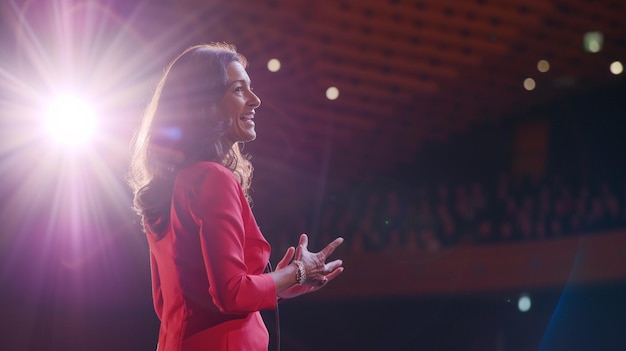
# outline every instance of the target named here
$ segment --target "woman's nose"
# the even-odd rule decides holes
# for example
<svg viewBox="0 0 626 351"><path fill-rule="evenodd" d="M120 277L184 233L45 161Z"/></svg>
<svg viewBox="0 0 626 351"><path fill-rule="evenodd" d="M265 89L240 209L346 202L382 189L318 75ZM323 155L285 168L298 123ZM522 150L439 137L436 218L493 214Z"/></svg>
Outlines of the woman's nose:
<svg viewBox="0 0 626 351"><path fill-rule="evenodd" d="M250 92L251 96L250 100L249 105L255 108L257 108L261 105L261 101L260 98L255 94L256 93Z"/></svg>

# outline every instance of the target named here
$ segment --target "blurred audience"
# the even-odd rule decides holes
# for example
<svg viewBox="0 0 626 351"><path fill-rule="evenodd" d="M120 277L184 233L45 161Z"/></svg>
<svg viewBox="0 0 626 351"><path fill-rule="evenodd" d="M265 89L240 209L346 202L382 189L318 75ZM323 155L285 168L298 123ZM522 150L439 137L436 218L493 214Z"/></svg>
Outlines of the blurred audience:
<svg viewBox="0 0 626 351"><path fill-rule="evenodd" d="M298 231L307 232L312 230L318 246L337 235L344 236L347 240L346 250L356 253L363 252L434 252L457 245L539 240L575 235L587 234L622 228L626 228L626 191L617 184L606 181L569 184L556 174L546 180L516 179L503 172L495 182L474 182L467 184L449 184L441 183L431 188L422 185L409 187L373 184L368 188L359 187L358 194L344 198L332 196L333 200L323 206L317 217L306 220L300 219L289 227L297 227ZM351 189L341 189L349 194Z"/></svg>

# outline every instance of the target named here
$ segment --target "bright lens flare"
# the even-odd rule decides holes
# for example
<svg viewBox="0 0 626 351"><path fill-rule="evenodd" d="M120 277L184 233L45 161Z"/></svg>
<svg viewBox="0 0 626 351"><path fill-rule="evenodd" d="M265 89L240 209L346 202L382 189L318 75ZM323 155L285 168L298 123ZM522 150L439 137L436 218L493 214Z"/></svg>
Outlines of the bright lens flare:
<svg viewBox="0 0 626 351"><path fill-rule="evenodd" d="M64 94L58 96L50 102L45 110L44 115L47 130L55 141L68 146L75 146L83 144L91 138L95 130L96 124L96 115L92 106L85 100L75 95L69 94Z"/></svg>

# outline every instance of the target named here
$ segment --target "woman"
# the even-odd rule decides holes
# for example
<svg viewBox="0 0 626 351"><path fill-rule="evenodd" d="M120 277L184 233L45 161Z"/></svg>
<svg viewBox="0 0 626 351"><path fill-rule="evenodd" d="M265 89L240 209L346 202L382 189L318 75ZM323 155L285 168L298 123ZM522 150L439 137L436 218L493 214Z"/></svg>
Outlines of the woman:
<svg viewBox="0 0 626 351"><path fill-rule="evenodd" d="M161 322L158 351L225 350L268 350L269 335L258 311L276 308L277 299L295 297L319 289L343 271L341 259L326 263L327 258L344 239L338 238L318 253L309 252L307 235L301 235L297 249L290 246L274 271L265 270L269 265L270 247L258 227L249 205L248 191L252 174L252 164L240 153L239 144L256 138L254 117L261 100L253 93L246 69L246 59L231 46L224 44L206 44L188 48L168 66L147 109L134 142L130 176L135 208L142 217L150 249L154 307Z"/></svg>

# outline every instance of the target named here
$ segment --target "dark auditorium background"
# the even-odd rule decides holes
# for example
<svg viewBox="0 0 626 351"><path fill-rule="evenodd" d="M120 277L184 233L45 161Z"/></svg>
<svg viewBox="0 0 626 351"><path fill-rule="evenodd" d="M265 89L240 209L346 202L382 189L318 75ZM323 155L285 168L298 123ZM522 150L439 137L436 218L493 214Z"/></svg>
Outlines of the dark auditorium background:
<svg viewBox="0 0 626 351"><path fill-rule="evenodd" d="M315 251L335 235L347 238L336 256L343 258L346 271L323 291L280 304L281 344L284 351L353 350L525 351L530 350L626 350L626 168L624 164L626 113L626 3L621 0L348 0L326 1L278 0L4 0L0 7L0 351L46 351L155 350L159 323L152 309L147 244L131 208L131 195L125 184L129 140L165 64L187 46L201 42L224 41L234 44L250 60L249 72L263 103L256 117L258 140L245 146L255 166L252 195L258 223L273 247L273 264L302 231L310 234ZM65 88L90 96L98 111L98 129L90 144L71 150L64 149L42 132L41 108L49 97ZM272 337L276 336L273 311L263 312ZM272 59L280 60L280 70L271 72L266 65ZM339 89L335 101L325 97L329 86Z"/></svg>

